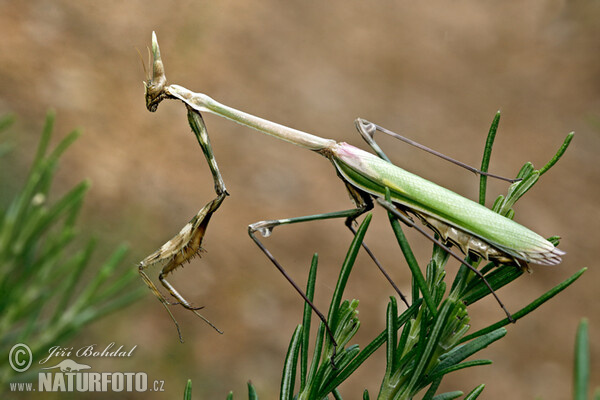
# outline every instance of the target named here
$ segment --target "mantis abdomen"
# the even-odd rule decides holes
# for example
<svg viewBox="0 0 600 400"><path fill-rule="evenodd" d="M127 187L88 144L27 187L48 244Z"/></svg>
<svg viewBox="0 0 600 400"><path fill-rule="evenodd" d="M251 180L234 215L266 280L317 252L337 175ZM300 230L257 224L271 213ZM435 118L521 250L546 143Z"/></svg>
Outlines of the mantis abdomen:
<svg viewBox="0 0 600 400"><path fill-rule="evenodd" d="M358 148L344 143L339 143L331 149L334 163L342 175L346 177L351 184L377 197L383 197L387 187L390 191L392 201L417 215L446 240L458 245L466 253L472 251L487 259L504 262L508 259L521 266L526 262L547 265L559 264L564 253L543 237L524 226L454 192L409 172Z"/></svg>

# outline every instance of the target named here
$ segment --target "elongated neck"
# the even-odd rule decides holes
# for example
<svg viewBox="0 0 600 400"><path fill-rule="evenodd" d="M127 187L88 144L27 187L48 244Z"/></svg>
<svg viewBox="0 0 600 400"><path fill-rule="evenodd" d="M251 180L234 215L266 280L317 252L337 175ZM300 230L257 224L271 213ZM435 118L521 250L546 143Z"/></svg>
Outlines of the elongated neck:
<svg viewBox="0 0 600 400"><path fill-rule="evenodd" d="M201 93L196 93L189 90L178 85L171 85L164 89L170 95L183 101L191 107L201 112L210 112L261 132L310 150L321 150L333 146L336 142L331 139L327 139L285 126L244 112L220 103L206 95Z"/></svg>

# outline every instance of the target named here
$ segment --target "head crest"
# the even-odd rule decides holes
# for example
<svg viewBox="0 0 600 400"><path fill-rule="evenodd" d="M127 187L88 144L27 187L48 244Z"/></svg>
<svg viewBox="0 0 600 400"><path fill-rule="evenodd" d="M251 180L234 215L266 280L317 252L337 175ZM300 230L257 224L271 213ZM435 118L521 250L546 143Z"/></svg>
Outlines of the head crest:
<svg viewBox="0 0 600 400"><path fill-rule="evenodd" d="M153 65L151 74L147 71L142 59L142 63L144 66L144 71L147 79L144 83L146 100L146 106L150 112L156 111L158 105L166 96L165 90L166 84L166 78L158 44L155 32L152 32L152 50L148 49L149 55L149 65Z"/></svg>

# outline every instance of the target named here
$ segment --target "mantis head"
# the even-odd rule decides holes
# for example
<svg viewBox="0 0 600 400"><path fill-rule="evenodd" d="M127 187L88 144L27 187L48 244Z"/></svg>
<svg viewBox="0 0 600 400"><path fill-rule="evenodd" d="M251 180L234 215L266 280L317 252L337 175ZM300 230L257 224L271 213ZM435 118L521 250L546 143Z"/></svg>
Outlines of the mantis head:
<svg viewBox="0 0 600 400"><path fill-rule="evenodd" d="M145 67L144 68L147 80L144 81L146 104L147 109L152 112L156 111L159 104L167 95L165 91L166 83L166 78L158 44L155 32L152 32L152 40L151 61L152 69L151 73L147 73Z"/></svg>

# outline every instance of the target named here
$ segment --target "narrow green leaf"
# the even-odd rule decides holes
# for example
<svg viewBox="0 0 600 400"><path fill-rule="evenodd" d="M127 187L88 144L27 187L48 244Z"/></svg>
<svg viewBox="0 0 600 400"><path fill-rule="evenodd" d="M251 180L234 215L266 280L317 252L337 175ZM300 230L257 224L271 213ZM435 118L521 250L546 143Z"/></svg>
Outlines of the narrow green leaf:
<svg viewBox="0 0 600 400"><path fill-rule="evenodd" d="M118 310L121 310L143 297L148 293L141 288L139 289L128 291L111 301L106 301L105 303L95 307L93 312L91 306L85 311L81 311L82 322L85 324L89 323L95 320ZM74 326L84 326L80 324L74 324ZM93 304L99 304L95 299Z"/></svg>
<svg viewBox="0 0 600 400"><path fill-rule="evenodd" d="M25 186L19 195L13 201L6 212L5 216L6 220L0 236L0 249L5 248L10 244L14 243L15 239L15 230L23 226L23 222L30 208L34 202L32 201L35 194L39 191L38 188L43 177L52 176L49 172L53 167L52 163L44 158L52 134L54 119L54 113L48 112L44 127L31 168L27 177Z"/></svg>
<svg viewBox="0 0 600 400"><path fill-rule="evenodd" d="M29 316L29 319L26 326L19 334L17 342L23 343L28 341L29 336L37 330L43 329L49 324L45 321L41 323L44 319L42 315L42 311L44 311L44 308L39 306L32 309Z"/></svg>
<svg viewBox="0 0 600 400"><path fill-rule="evenodd" d="M435 316L437 311L433 298L429 290L425 279L415 257L405 236L398 220L392 213L388 212L388 215L392 228L412 274L414 281L420 290L423 296L431 314ZM386 188L386 200L390 202L390 192L388 188Z"/></svg>
<svg viewBox="0 0 600 400"><path fill-rule="evenodd" d="M342 348L348 344L349 342L356 333L360 326L360 322L357 317L358 313L357 309L359 303L357 299L350 302L346 299L342 304L338 313L338 324L335 330L334 335L338 344L338 348Z"/></svg>
<svg viewBox="0 0 600 400"><path fill-rule="evenodd" d="M438 307L445 293L446 288L446 284L444 281L446 274L445 268L450 256L450 254L436 244L434 244L430 261L427 266L426 273L428 286L432 294L436 308Z"/></svg>
<svg viewBox="0 0 600 400"><path fill-rule="evenodd" d="M554 246L558 246L560 243L561 236L553 236L547 239L547 240L551 242Z"/></svg>
<svg viewBox="0 0 600 400"><path fill-rule="evenodd" d="M406 323L402 328L402 332L397 346L396 357L395 355L396 363L393 369L398 369L402 361L402 357L406 352L406 348L409 336L411 331L413 320L409 319Z"/></svg>
<svg viewBox="0 0 600 400"><path fill-rule="evenodd" d="M512 315L512 316L515 321L525 316L565 289L578 279L588 268L583 268L564 281L553 288L532 302L527 306ZM464 337L460 342L465 342L493 331L510 323L511 322L506 318L496 323Z"/></svg>
<svg viewBox="0 0 600 400"><path fill-rule="evenodd" d="M455 371L471 367L478 366L488 365L492 364L492 360L474 360L466 362L455 364L449 367L440 370L436 369L437 372L432 372L427 379L425 384L429 384L430 381L434 381L443 377L443 376Z"/></svg>
<svg viewBox="0 0 600 400"><path fill-rule="evenodd" d="M335 329L337 322L337 317L336 313L339 308L347 281L359 251L362 245L363 240L369 225L372 218L372 214L368 213L360 225L350 246L340 272L330 305L328 316L327 320L328 320L331 328Z"/></svg>
<svg viewBox="0 0 600 400"><path fill-rule="evenodd" d="M333 369L330 363L323 365L323 372L318 382L322 382L322 388L319 392L316 398L325 398L328 394L333 392L340 385L331 384L331 382L338 381L337 378L339 372L344 370L360 352L360 349L358 345L352 345L336 356L335 361L336 369Z"/></svg>
<svg viewBox="0 0 600 400"><path fill-rule="evenodd" d="M517 175L516 179L523 179L530 175L530 174L534 172L534 168L532 163L530 162L526 162L522 167Z"/></svg>
<svg viewBox="0 0 600 400"><path fill-rule="evenodd" d="M463 400L474 400L478 398L479 396L483 391L485 387L485 384L480 384L480 385L474 388Z"/></svg>
<svg viewBox="0 0 600 400"><path fill-rule="evenodd" d="M443 377L439 377L439 378L433 381L424 396L422 400L432 400L438 388L441 383Z"/></svg>
<svg viewBox="0 0 600 400"><path fill-rule="evenodd" d="M584 318L580 322L577 332L575 346L574 386L574 400L587 400L589 391L590 362L588 330L588 320Z"/></svg>
<svg viewBox="0 0 600 400"><path fill-rule="evenodd" d="M464 257L463 261L460 266L458 271L452 284L451 291L448 297L452 299L457 299L461 297L460 293L463 293L465 289L473 280L480 281L480 277L474 273L472 269L466 267L470 264L473 269L478 269L479 265L483 259L474 254L470 255L469 254Z"/></svg>
<svg viewBox="0 0 600 400"><path fill-rule="evenodd" d="M515 210L511 208L505 213L505 217L509 219L513 220L515 215Z"/></svg>
<svg viewBox="0 0 600 400"><path fill-rule="evenodd" d="M496 267L496 263L495 265L494 262L490 262L485 265L485 266L480 269L480 272L484 275L486 274Z"/></svg>
<svg viewBox="0 0 600 400"><path fill-rule="evenodd" d="M464 393L461 391L454 391L452 392L448 392L440 394L435 396L432 400L452 400L461 397Z"/></svg>
<svg viewBox="0 0 600 400"><path fill-rule="evenodd" d="M494 202L491 209L495 212L498 213L499 213L500 207L501 207L504 200L504 196L503 195L499 195Z"/></svg>
<svg viewBox="0 0 600 400"><path fill-rule="evenodd" d="M190 379L188 379L184 392L184 400L191 400L192 390L192 383Z"/></svg>
<svg viewBox="0 0 600 400"><path fill-rule="evenodd" d="M498 211L501 215L508 216L512 207L526 192L532 188L539 179L539 172L533 171L532 173L525 177L520 181L512 184L509 188L508 193L499 211Z"/></svg>
<svg viewBox="0 0 600 400"><path fill-rule="evenodd" d="M281 384L280 399L292 400L294 395L294 387L296 376L296 368L298 360L298 356L302 331L302 325L298 325L295 330L290 343L285 360L284 365Z"/></svg>
<svg viewBox="0 0 600 400"><path fill-rule="evenodd" d="M309 346L312 311L308 303L305 302L304 309L302 326L303 324L300 359L300 387L299 391L302 392L306 386L308 371ZM307 284L306 295L309 300L313 301L318 261L318 256L315 252L312 259Z"/></svg>
<svg viewBox="0 0 600 400"><path fill-rule="evenodd" d="M51 162L58 160L63 153L81 136L82 132L76 129L72 131L63 139L60 142L53 151L49 154L48 159Z"/></svg>
<svg viewBox="0 0 600 400"><path fill-rule="evenodd" d="M506 335L506 329L502 328L499 328L491 332L476 338L465 344L456 347L446 354L436 367L431 373L432 377L444 370L458 364L470 356L481 350Z"/></svg>
<svg viewBox="0 0 600 400"><path fill-rule="evenodd" d="M126 292L148 292L140 285L134 286L134 288L130 286L132 282L139 283L139 275L135 269L130 269L115 280L106 288L101 291L94 297L94 301L100 303L117 297Z"/></svg>
<svg viewBox="0 0 600 400"><path fill-rule="evenodd" d="M101 286L109 277L113 276L115 270L118 266L120 262L124 257L127 251L125 245L118 248L102 266L94 278L83 291L75 303L71 307L72 309L77 310L89 303L96 294Z"/></svg>
<svg viewBox="0 0 600 400"><path fill-rule="evenodd" d="M70 302L73 296L75 288L81 277L83 272L89 261L93 251L95 248L95 241L91 239L85 249L77 256L77 259L71 270L71 274L67 277L65 286L61 293L58 305L55 310L55 313L52 317L51 321L57 321L67 308L68 303Z"/></svg>
<svg viewBox="0 0 600 400"><path fill-rule="evenodd" d="M489 167L493 145L497 131L500 119L500 111L498 111L495 116L490 127L486 141L480 170L483 172L487 172ZM486 192L487 188L487 175L480 175L479 204L485 205Z"/></svg>
<svg viewBox="0 0 600 400"><path fill-rule="evenodd" d="M32 168L28 179L31 178L33 172L38 168L40 163L47 151L50 140L53 130L55 118L55 113L51 110L47 112L45 122L40 139L32 165Z"/></svg>
<svg viewBox="0 0 600 400"><path fill-rule="evenodd" d="M258 396L256 391L251 381L248 381L247 385L248 389L248 399L251 400L258 400Z"/></svg>
<svg viewBox="0 0 600 400"><path fill-rule="evenodd" d="M386 375L390 377L396 365L396 360L395 360L397 340L398 326L396 325L397 309L396 299L391 295L386 314L386 331L387 335L386 346Z"/></svg>
<svg viewBox="0 0 600 400"><path fill-rule="evenodd" d="M367 389L366 388L363 392L363 400L370 400L370 398L369 393Z"/></svg>
<svg viewBox="0 0 600 400"><path fill-rule="evenodd" d="M315 340L315 345L313 353L313 357L311 361L311 366L307 378L307 382L313 381L318 373L319 361L321 357L323 346L325 340L326 330L325 325L321 322L320 322Z"/></svg>
<svg viewBox="0 0 600 400"><path fill-rule="evenodd" d="M485 276L486 280L495 291L510 283L519 277L525 272L521 269L513 266L506 266L506 265L498 268ZM487 296L490 292L486 284L480 279L473 280L465 289L464 293L460 298L468 305L472 304Z"/></svg>
<svg viewBox="0 0 600 400"><path fill-rule="evenodd" d="M570 132L566 137L563 143L557 152L551 160L543 167L539 170L539 172L540 176L547 172L551 167L555 165L558 160L563 156L567 149L574 136L574 132Z"/></svg>
<svg viewBox="0 0 600 400"><path fill-rule="evenodd" d="M82 202L85 195L90 186L89 181L84 181L77 185L58 201L53 205L42 215L34 220L32 220L23 227L21 238L15 245L18 249L15 251L20 251L19 246L32 247L34 242L42 235L48 231L51 227L57 223L57 220L67 213L74 207L78 208Z"/></svg>
<svg viewBox="0 0 600 400"><path fill-rule="evenodd" d="M404 390L405 393L413 393L415 388L431 358L434 350L437 346L443 329L447 322L448 317L451 313L456 304L446 299L442 304L439 312L435 318L430 332L426 332L424 328L420 332L418 348L422 348L422 350L418 351L415 368L411 372L411 377Z"/></svg>
<svg viewBox="0 0 600 400"><path fill-rule="evenodd" d="M322 384L326 381L324 377L326 374L331 372L331 365L327 363L326 359L325 362L320 365L315 375L314 379L315 385ZM331 386L331 388L326 391L318 387L310 393L309 399L319 399L325 396L337 387L329 385L328 388ZM326 393L322 396L321 393Z"/></svg>
<svg viewBox="0 0 600 400"><path fill-rule="evenodd" d="M346 379L367 359L385 342L387 330L384 330L359 353L337 376L332 382L328 384L325 393L327 393L337 387ZM397 318L397 326L400 327L404 325L419 309L422 303L422 299L420 299L415 302Z"/></svg>

